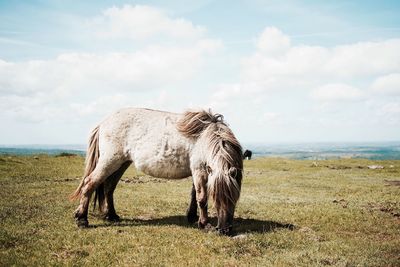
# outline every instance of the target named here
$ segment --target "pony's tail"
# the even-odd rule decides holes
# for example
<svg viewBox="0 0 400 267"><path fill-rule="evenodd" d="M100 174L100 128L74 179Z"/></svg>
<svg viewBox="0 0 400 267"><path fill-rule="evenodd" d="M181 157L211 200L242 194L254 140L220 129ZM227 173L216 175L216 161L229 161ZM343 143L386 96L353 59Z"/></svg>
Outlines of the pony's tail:
<svg viewBox="0 0 400 267"><path fill-rule="evenodd" d="M90 136L89 142L86 155L85 164L85 169L83 177L78 187L75 191L75 192L70 195L70 200L73 201L79 199L81 196L82 187L84 186L86 178L92 173L96 166L99 158L99 126L95 127L97 128L94 128Z"/></svg>

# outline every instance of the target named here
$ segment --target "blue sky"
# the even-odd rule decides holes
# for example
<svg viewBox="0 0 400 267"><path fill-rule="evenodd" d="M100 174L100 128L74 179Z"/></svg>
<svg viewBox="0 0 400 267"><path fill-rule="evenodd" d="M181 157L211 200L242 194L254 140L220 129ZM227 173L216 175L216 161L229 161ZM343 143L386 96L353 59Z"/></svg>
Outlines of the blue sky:
<svg viewBox="0 0 400 267"><path fill-rule="evenodd" d="M216 112L222 113L241 141L274 143L278 142L369 141L384 141L399 140L400 128L400 15L400 4L395 1L138 1L0 1L0 121L3 126L0 135L0 144L56 144L85 143L90 128L111 112L126 106L145 107L180 112L188 108L211 108Z"/></svg>

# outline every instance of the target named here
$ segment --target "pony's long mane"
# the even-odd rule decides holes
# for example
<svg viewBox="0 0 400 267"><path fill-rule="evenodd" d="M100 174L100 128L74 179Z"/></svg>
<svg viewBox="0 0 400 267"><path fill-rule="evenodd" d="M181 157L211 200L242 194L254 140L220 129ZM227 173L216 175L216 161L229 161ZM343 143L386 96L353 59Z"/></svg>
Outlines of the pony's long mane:
<svg viewBox="0 0 400 267"><path fill-rule="evenodd" d="M212 123L217 123L219 122L224 123L222 114L214 114L210 111L201 110L199 111L187 111L184 113L182 118L178 121L177 128L181 134L189 138L198 138L203 131Z"/></svg>
<svg viewBox="0 0 400 267"><path fill-rule="evenodd" d="M206 158L207 164L213 163L216 168L211 171L215 172L208 181L208 192L214 201L214 205L224 208L235 205L240 196L243 165L242 152L241 146L231 130L224 121L222 114L214 114L210 111L200 110L202 111L188 111L184 113L182 119L178 121L177 128L181 134L189 138L195 139L204 138L207 147L206 152Z"/></svg>

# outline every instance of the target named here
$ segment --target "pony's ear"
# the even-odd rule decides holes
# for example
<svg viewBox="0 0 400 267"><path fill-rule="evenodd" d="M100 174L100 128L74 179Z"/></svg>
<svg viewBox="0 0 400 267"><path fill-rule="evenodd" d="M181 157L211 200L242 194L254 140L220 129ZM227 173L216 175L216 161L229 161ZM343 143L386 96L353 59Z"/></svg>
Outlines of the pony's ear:
<svg viewBox="0 0 400 267"><path fill-rule="evenodd" d="M237 174L237 169L235 167L231 167L228 172L230 177L235 178L236 178Z"/></svg>

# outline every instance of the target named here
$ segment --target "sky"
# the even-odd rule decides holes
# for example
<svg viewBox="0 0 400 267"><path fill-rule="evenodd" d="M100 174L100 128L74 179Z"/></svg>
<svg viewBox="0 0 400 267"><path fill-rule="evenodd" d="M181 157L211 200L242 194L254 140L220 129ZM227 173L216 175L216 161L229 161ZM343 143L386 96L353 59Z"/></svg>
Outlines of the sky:
<svg viewBox="0 0 400 267"><path fill-rule="evenodd" d="M91 129L112 112L125 107L141 107L178 112L188 109L211 108L213 112L221 113L240 141L246 143L355 142L400 141L400 1L263 1L259 0L239 1L213 1L209 0L189 1L8 1L0 0L0 144L85 144Z"/></svg>

